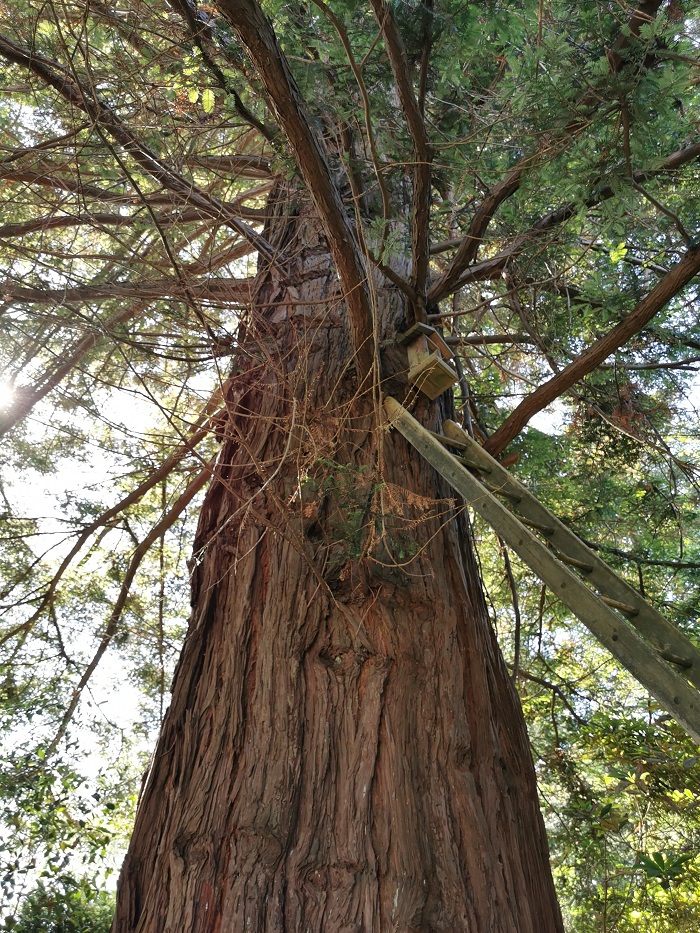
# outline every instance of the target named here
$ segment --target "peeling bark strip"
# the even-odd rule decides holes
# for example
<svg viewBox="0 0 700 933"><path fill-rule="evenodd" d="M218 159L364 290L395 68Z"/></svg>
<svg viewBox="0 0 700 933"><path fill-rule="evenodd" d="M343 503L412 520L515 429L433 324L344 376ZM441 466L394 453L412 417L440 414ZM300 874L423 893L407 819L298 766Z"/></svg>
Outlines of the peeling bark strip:
<svg viewBox="0 0 700 933"><path fill-rule="evenodd" d="M400 437L375 424L368 401L355 399L345 373L352 350L348 322L338 303L322 299L335 289L335 271L319 223L303 217L288 221L281 211L295 292L286 297L274 269L260 274L249 339L265 339L272 355L231 378L229 417L216 480L206 495L195 545L191 622L166 718L122 873L113 933L302 933L562 933L522 712L487 616L464 513L455 514L449 489ZM394 333L405 312L403 296L395 287L377 284L380 339ZM387 381L405 398L405 359L391 342L383 360ZM368 512L357 549L348 551L348 533L360 501ZM421 420L435 428L446 412L422 402ZM399 540L412 550L408 560L393 560ZM383 472L373 472L380 440ZM372 544L379 514L384 531Z"/></svg>
<svg viewBox="0 0 700 933"><path fill-rule="evenodd" d="M247 50L266 91L279 123L292 149L300 171L319 211L344 290L344 296L349 316L360 385L364 383L374 364L372 309L366 286L367 274L358 246L357 240L332 177L322 143L306 115L301 95L269 22L256 0L219 0L216 5L230 23Z"/></svg>
<svg viewBox="0 0 700 933"><path fill-rule="evenodd" d="M598 340L574 361L524 399L483 445L492 456L497 456L516 436L532 417L565 392L573 385L587 375L647 324L677 293L689 283L700 270L700 246L687 252L685 256L630 313L626 318L606 335Z"/></svg>

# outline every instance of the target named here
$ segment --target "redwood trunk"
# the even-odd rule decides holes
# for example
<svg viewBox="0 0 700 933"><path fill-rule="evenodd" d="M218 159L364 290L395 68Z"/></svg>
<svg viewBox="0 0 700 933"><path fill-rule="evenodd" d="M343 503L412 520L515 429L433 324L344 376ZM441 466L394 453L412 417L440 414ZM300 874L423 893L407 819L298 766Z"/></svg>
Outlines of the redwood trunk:
<svg viewBox="0 0 700 933"><path fill-rule="evenodd" d="M219 472L206 497L195 547L191 623L174 681L172 700L142 799L120 883L114 933L413 931L553 933L561 928L523 717L488 619L464 514L430 467L382 424L377 392L357 397L346 323L327 246L302 207L302 218L278 223L278 243L293 260L290 287L275 269L260 274L257 304L243 341L245 369L233 382ZM405 398L405 353L392 344L404 314L401 296L388 284L376 283L375 298L385 388ZM426 426L436 428L447 412L421 398L413 410Z"/></svg>

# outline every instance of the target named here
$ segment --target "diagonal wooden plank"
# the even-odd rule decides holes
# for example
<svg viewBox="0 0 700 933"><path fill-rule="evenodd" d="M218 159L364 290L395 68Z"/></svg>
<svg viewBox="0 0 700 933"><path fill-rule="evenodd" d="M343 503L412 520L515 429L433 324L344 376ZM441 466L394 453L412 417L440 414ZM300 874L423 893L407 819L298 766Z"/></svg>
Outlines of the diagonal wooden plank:
<svg viewBox="0 0 700 933"><path fill-rule="evenodd" d="M383 404L391 426L396 428L440 474L494 529L595 636L683 727L694 740L700 744L700 694L667 663L658 654L630 624L603 603L580 578L559 562L542 542L462 465L393 398L388 397Z"/></svg>
<svg viewBox="0 0 700 933"><path fill-rule="evenodd" d="M547 535L547 541L566 559L583 571L583 565L591 568L585 574L585 580L607 598L635 609L629 621L659 652L664 659L682 668L682 675L700 689L700 650L677 628L655 609L632 587L617 574L517 480L454 422L445 421L443 428L448 443L456 443L465 456L475 468L486 472L487 485L501 487L513 502L511 508L524 518L532 522L548 526L553 531Z"/></svg>

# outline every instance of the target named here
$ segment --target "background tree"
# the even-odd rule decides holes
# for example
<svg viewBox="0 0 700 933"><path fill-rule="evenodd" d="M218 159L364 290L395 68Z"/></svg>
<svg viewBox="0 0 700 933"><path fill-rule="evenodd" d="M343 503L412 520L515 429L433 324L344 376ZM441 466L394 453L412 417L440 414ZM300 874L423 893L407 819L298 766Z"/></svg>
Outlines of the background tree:
<svg viewBox="0 0 700 933"><path fill-rule="evenodd" d="M58 892L54 886L50 891L40 885L27 899L23 905L19 917L8 918L3 926L3 930L19 933L109 933L114 909L113 898L104 892L96 893L85 882L68 886L66 890Z"/></svg>
<svg viewBox="0 0 700 933"><path fill-rule="evenodd" d="M517 4L225 3L202 7L180 0L170 5L71 3L3 8L4 95L2 345L11 397L3 415L5 734L11 753L4 822L15 834L7 871L65 872L64 857L106 846L101 817L78 814L87 797L69 756L108 658L149 692L156 721L162 720L183 607L173 568L186 545L188 513L209 481L191 559L192 616L122 879L115 930L214 929L217 923L257 929L560 929L524 731L512 684L521 686L541 775L546 776L545 810L571 929L624 929L649 908L649 890L669 896L655 913L682 929L698 835L680 835L697 803L697 760L686 740L503 552L482 549L482 578L507 607L497 615L505 664L488 623L465 509L384 423L381 393L398 396L431 429L455 413L494 455L505 451L542 497L691 633L697 620L697 549L692 542L698 476L691 400L700 336L693 308L697 270L697 16L678 3ZM455 348L459 389L431 403L410 386L399 334L415 321L441 325ZM16 469L46 473L82 464L58 528L16 497ZM524 427L557 398L570 421L556 441ZM119 807L118 779L93 778L100 806ZM640 794L666 828L657 849L648 813L631 813Z"/></svg>

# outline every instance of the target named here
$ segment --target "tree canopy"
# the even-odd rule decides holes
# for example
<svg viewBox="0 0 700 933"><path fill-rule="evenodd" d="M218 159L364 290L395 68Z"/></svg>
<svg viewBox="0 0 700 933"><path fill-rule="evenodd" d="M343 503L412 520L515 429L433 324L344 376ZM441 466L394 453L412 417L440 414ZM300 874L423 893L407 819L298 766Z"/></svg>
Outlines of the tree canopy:
<svg viewBox="0 0 700 933"><path fill-rule="evenodd" d="M465 428L680 628L697 641L700 573L698 534L700 325L696 276L700 269L700 16L683 2L490 2L348 0L132 3L86 0L37 5L15 0L0 6L1 303L0 492L2 496L0 725L5 755L0 776L0 866L9 903L41 879L71 892L72 878L104 870L128 827L148 749L161 722L187 616L188 567L196 511L215 464L231 378L249 365L256 273L264 264L284 280L289 244L275 241L271 217L315 205L331 250L354 344L353 366L367 392L384 390L377 361L385 348L373 317L373 287L385 280L404 296L408 319L439 326L455 352L455 408ZM570 930L692 930L698 907L700 766L694 745L477 520L472 527L496 629L527 717L560 896ZM134 687L134 712L118 724L104 703L115 682ZM336 531L351 553L370 521L359 505ZM358 476L335 464L333 493L352 504ZM410 567L414 554L409 534L394 542L397 562ZM271 318L291 313L281 293L268 299ZM261 476L275 476L262 450L249 453ZM273 337L256 348L261 360L275 361ZM87 768L99 747L103 765Z"/></svg>

